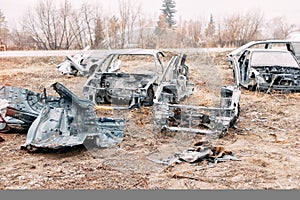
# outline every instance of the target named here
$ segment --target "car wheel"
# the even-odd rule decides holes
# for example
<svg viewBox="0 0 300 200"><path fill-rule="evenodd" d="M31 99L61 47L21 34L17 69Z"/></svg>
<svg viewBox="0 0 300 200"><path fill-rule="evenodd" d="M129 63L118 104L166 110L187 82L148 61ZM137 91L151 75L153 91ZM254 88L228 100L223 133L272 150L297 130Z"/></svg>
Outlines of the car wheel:
<svg viewBox="0 0 300 200"><path fill-rule="evenodd" d="M256 91L257 87L257 84L253 84L255 85L248 85L248 90L252 91Z"/></svg>

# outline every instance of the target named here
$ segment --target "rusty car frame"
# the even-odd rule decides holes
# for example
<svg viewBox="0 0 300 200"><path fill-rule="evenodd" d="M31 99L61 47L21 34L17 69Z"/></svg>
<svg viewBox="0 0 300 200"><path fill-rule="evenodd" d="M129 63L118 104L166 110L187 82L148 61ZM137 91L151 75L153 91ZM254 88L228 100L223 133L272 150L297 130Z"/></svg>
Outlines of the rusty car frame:
<svg viewBox="0 0 300 200"><path fill-rule="evenodd" d="M230 86L223 86L221 89L221 98L219 107L212 107L198 106L179 104L171 104L164 102L154 102L154 121L157 126L163 131L180 131L203 134L212 136L216 136L220 137L226 134L229 128L234 126L237 121L239 116L240 106L240 98L241 92L239 86L235 85Z"/></svg>

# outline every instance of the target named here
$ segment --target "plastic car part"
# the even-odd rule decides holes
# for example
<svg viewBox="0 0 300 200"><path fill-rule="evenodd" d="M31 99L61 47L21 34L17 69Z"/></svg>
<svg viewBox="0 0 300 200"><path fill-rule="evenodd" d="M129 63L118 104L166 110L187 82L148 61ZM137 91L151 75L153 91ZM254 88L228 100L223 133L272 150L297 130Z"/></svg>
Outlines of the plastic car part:
<svg viewBox="0 0 300 200"><path fill-rule="evenodd" d="M76 146L83 144L88 140L92 140L98 147L109 147L123 140L124 126L125 124L124 119L98 118L95 111L95 104L88 100L84 100L79 98L60 83L56 83L51 86L60 96L59 103L54 105L49 102L47 102L34 122L29 129L26 142L22 147L22 149L26 149L32 151L41 148L45 148L56 149Z"/></svg>

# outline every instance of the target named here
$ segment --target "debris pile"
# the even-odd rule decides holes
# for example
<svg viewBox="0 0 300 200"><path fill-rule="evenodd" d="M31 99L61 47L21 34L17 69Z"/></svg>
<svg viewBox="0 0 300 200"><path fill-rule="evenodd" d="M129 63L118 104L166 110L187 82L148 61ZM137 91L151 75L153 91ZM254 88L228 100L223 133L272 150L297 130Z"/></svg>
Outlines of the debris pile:
<svg viewBox="0 0 300 200"><path fill-rule="evenodd" d="M225 150L225 148L221 146L211 146L206 144L202 141L200 142L195 144L194 147L188 149L180 153L177 153L170 157L163 160L159 160L149 159L150 160L157 163L161 164L168 165L178 164L184 162L193 163L197 163L202 161L205 160L209 162L214 163L223 162L232 160L235 161L239 161L239 160L233 153L233 152Z"/></svg>

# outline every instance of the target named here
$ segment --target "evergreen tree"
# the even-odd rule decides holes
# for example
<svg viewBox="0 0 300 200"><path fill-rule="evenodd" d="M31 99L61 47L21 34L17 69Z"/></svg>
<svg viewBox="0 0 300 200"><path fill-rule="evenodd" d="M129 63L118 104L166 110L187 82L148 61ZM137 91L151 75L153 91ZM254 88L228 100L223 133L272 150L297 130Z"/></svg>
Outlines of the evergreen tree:
<svg viewBox="0 0 300 200"><path fill-rule="evenodd" d="M215 34L215 24L213 19L213 15L211 13L210 17L210 21L207 28L206 28L205 32L205 36L209 38L213 38L213 37Z"/></svg>
<svg viewBox="0 0 300 200"><path fill-rule="evenodd" d="M162 9L161 9L166 19L166 21L169 29L170 28L171 28L175 26L176 24L176 22L174 18L174 13L175 15L176 9L175 11L176 4L174 0L163 0L162 8L163 7Z"/></svg>
<svg viewBox="0 0 300 200"><path fill-rule="evenodd" d="M94 45L95 47L99 47L99 46L101 43L105 38L103 24L102 20L99 18L96 19L95 34Z"/></svg>

